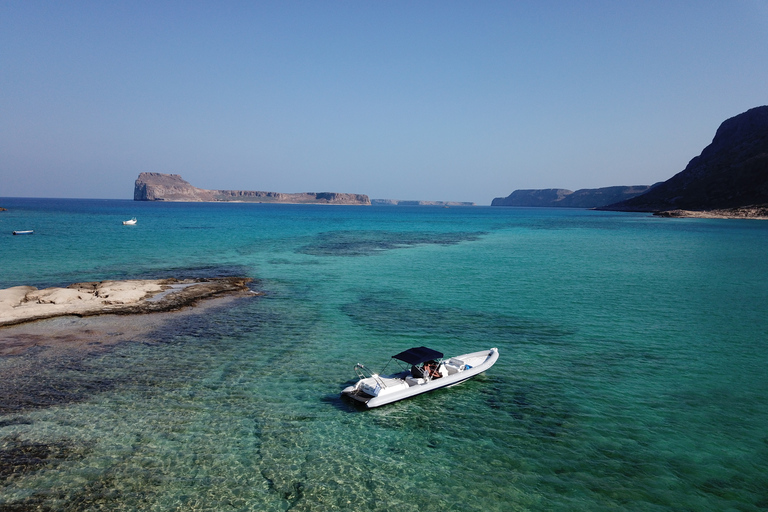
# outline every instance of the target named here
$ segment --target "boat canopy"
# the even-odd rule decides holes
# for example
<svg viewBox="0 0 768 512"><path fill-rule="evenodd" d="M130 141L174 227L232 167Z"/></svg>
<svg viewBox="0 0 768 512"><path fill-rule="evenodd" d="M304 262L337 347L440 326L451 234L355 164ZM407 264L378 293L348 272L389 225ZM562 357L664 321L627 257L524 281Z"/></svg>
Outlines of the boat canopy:
<svg viewBox="0 0 768 512"><path fill-rule="evenodd" d="M421 347L411 348L391 357L406 362L407 364L416 365L431 360L443 358L444 354L435 350L423 346Z"/></svg>

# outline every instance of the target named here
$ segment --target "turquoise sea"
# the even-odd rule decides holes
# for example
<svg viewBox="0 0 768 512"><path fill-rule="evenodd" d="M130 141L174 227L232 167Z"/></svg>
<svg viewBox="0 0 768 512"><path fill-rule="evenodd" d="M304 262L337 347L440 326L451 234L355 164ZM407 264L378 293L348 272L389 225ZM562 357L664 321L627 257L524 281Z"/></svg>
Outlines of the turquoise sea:
<svg viewBox="0 0 768 512"><path fill-rule="evenodd" d="M500 208L379 207L236 204L149 203L120 200L4 199L0 216L0 288L21 285L43 287L103 279L247 275L265 296L238 298L153 320L138 317L114 319L121 342L69 351L43 346L0 358L0 510L352 511L767 510L768 502L768 222L749 220L661 219L649 215L572 210ZM339 391L353 380L355 362L381 369L396 352L422 344L452 355L498 346L501 358L489 372L462 385L364 412L339 398ZM113 335L88 324L107 320L67 318L37 323L38 335L55 337L63 328L82 324L94 337ZM18 229L35 229L33 236L11 236ZM139 224L125 227L120 222L135 215Z"/></svg>

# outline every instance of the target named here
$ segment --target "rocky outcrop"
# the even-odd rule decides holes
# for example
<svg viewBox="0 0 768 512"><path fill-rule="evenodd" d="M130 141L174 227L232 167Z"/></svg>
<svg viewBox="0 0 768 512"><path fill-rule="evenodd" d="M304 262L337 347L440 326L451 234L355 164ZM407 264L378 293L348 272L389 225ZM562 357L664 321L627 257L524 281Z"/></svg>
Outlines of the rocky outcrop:
<svg viewBox="0 0 768 512"><path fill-rule="evenodd" d="M253 279L244 277L221 277L204 279L180 280L175 279L108 281L71 284L65 288L49 288L40 290L31 286L19 286L0 290L0 327L61 316L93 316L105 314L137 314L172 311L195 304L201 300L228 294L254 295L247 286Z"/></svg>
<svg viewBox="0 0 768 512"><path fill-rule="evenodd" d="M718 129L711 144L704 148L700 155L692 159L684 170L640 196L613 204L601 209L620 211L715 210L768 204L768 106L761 106L749 110L723 122Z"/></svg>
<svg viewBox="0 0 768 512"><path fill-rule="evenodd" d="M495 198L492 202L492 206L546 207L594 208L614 203L646 192L653 186L615 186L595 189L581 189L574 192L566 189L539 189L517 190L505 198Z"/></svg>
<svg viewBox="0 0 768 512"><path fill-rule="evenodd" d="M372 199L371 204L375 206L474 206L475 202L435 201L411 200L381 199Z"/></svg>
<svg viewBox="0 0 768 512"><path fill-rule="evenodd" d="M242 202L310 204L371 205L368 195L330 192L312 193L285 193L258 191L228 190L213 190L201 189L193 186L177 174L167 174L142 172L136 180L134 191L134 200L139 201L211 202Z"/></svg>

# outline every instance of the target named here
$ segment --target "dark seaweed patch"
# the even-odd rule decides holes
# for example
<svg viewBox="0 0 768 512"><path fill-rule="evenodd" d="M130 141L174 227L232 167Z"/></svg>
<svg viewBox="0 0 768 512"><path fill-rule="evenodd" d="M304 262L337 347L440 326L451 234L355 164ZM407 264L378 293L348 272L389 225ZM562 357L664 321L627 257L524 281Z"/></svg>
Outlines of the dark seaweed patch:
<svg viewBox="0 0 768 512"><path fill-rule="evenodd" d="M10 419L0 420L0 428L11 426L20 425L31 425L32 421L22 418L12 418Z"/></svg>
<svg viewBox="0 0 768 512"><path fill-rule="evenodd" d="M88 361L80 356L61 357L55 360L46 359L44 368L37 364L38 355L33 349L19 359L21 367L29 371L18 371L0 381L0 414L18 414L30 410L45 408L55 405L80 402L95 394L111 389L116 385L114 379L105 377L90 367Z"/></svg>
<svg viewBox="0 0 768 512"><path fill-rule="evenodd" d="M495 386L487 386L479 389L479 393L483 396L490 408L508 414L518 422L519 428L529 435L541 440L560 437L568 432L566 427L574 412L569 410L569 404L555 395L553 390L558 389L554 383L550 385L541 385L522 382L508 381L510 382L500 382Z"/></svg>
<svg viewBox="0 0 768 512"><path fill-rule="evenodd" d="M4 439L0 445L0 480L4 480L13 475L24 474L40 469L47 465L71 456L72 450L70 446L64 443L45 444L21 440L17 437Z"/></svg>
<svg viewBox="0 0 768 512"><path fill-rule="evenodd" d="M492 314L451 307L440 308L427 306L418 303L383 298L374 293L360 297L356 302L344 305L341 310L357 323L375 331L388 335L438 335L444 338L467 340L480 340L497 344L504 341L524 341L531 338L551 340L573 334L573 332L553 324L548 324L510 315Z"/></svg>
<svg viewBox="0 0 768 512"><path fill-rule="evenodd" d="M54 509L43 505L43 498L37 496L33 496L18 502L0 504L0 512L46 512L54 510Z"/></svg>
<svg viewBox="0 0 768 512"><path fill-rule="evenodd" d="M292 261L287 259L281 258L277 258L275 259L269 260L268 264L275 265L282 265L305 266L311 266L320 265L320 262L316 260L300 261Z"/></svg>
<svg viewBox="0 0 768 512"><path fill-rule="evenodd" d="M411 247L419 245L453 245L463 242L478 240L484 233L480 232L456 232L450 233L416 232L357 231L334 231L317 234L311 243L300 248L297 252L317 256L368 256L389 250Z"/></svg>

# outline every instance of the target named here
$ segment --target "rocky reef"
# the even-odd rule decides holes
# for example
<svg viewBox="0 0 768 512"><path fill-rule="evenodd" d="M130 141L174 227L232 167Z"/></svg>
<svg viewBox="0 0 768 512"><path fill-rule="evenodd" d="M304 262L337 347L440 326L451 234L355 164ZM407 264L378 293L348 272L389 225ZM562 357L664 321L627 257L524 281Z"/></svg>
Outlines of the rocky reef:
<svg viewBox="0 0 768 512"><path fill-rule="evenodd" d="M547 207L594 208L618 202L647 192L652 186L640 186L617 186L592 189L581 189L574 192L566 189L540 189L516 190L507 197L493 199L491 206Z"/></svg>
<svg viewBox="0 0 768 512"><path fill-rule="evenodd" d="M759 106L724 121L717 130L713 140L700 154L689 162L685 169L668 180L654 187L645 194L610 205L600 209L620 211L666 211L677 210L708 211L741 208L741 213L760 212L768 203L768 106Z"/></svg>
<svg viewBox="0 0 768 512"><path fill-rule="evenodd" d="M71 315L83 317L107 314L128 315L172 311L194 304L201 300L227 294L242 294L253 295L248 286L252 279L244 277L221 277L204 279L178 280L173 278L150 280L135 280L76 283L63 288L58 287L39 290L31 286L18 286L0 290L0 326L12 325L44 319Z"/></svg>
<svg viewBox="0 0 768 512"><path fill-rule="evenodd" d="M134 195L134 201L213 202L247 202L270 203L360 205L371 205L368 195L330 192L287 193L256 191L232 190L211 190L195 187L185 180L178 174L169 174L146 172L141 172L135 182Z"/></svg>

